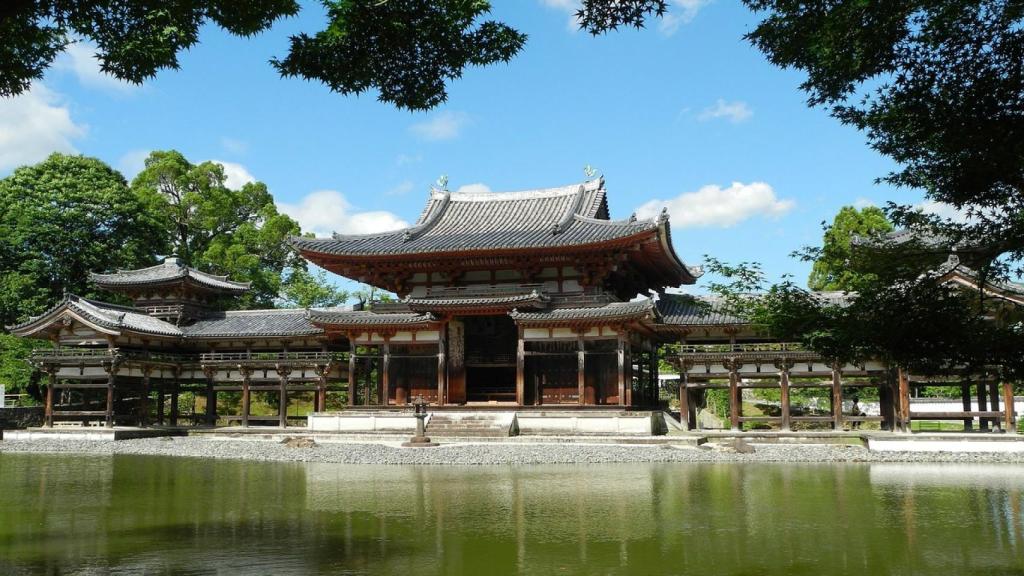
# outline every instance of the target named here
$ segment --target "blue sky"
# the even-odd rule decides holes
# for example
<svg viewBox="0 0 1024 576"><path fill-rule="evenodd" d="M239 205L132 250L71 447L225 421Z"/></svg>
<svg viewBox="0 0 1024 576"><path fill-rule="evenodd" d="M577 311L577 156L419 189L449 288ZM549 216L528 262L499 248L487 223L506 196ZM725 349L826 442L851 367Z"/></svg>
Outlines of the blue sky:
<svg viewBox="0 0 1024 576"><path fill-rule="evenodd" d="M167 70L141 87L126 86L99 73L88 46L78 45L25 96L0 102L0 176L59 149L98 157L132 176L149 150L178 149L193 161L222 160L235 181L250 177L266 182L280 206L316 232L366 232L415 220L437 176L447 174L452 191L466 185L498 191L561 185L582 180L588 163L605 176L613 218L654 214L667 204L671 210L675 248L688 264L699 264L707 253L727 261L760 260L771 277L790 272L803 281L810 267L787 256L795 249L821 241L821 223L846 204L920 201L920 194L873 184L893 165L866 146L864 135L840 125L820 109L808 109L798 88L802 74L775 68L741 38L757 20L735 1L675 0L670 20L641 31L623 31L598 38L572 30L570 0L496 0L493 15L530 35L525 50L508 64L472 69L450 86L449 103L429 113L411 113L377 101L374 93L352 98L334 94L319 84L278 77L267 60L285 54L290 33L318 31L323 24L322 10L316 3L255 39L234 38L211 26L203 31L200 45L181 55L181 70Z"/></svg>

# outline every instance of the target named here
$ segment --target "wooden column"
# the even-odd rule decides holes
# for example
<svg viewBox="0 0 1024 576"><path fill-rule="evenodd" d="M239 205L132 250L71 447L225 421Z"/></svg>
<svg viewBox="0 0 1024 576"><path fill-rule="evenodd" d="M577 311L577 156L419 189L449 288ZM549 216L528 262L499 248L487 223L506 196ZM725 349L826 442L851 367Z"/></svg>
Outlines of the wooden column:
<svg viewBox="0 0 1024 576"><path fill-rule="evenodd" d="M371 404L371 390L372 368L373 358L371 357L364 358L366 364L366 368L364 372L363 386L364 392L364 400L363 405L368 406Z"/></svg>
<svg viewBox="0 0 1024 576"><path fill-rule="evenodd" d="M626 360L625 355L625 335L620 331L617 342L617 380L619 400L619 405L626 405L626 377L625 364Z"/></svg>
<svg viewBox="0 0 1024 576"><path fill-rule="evenodd" d="M1000 412L999 399L1000 396L997 383L994 380L989 383L989 392L990 410L994 412ZM1001 419L997 417L992 419L991 421L993 429L997 431L1001 431L1002 425Z"/></svg>
<svg viewBox="0 0 1024 576"><path fill-rule="evenodd" d="M142 385L139 402L139 407L140 411L139 422L140 426L144 427L148 425L149 397L151 390L151 378L152 366L143 366L142 370L143 374Z"/></svg>
<svg viewBox="0 0 1024 576"><path fill-rule="evenodd" d="M578 397L578 404L582 406L585 404L585 343L582 334L577 334L577 375Z"/></svg>
<svg viewBox="0 0 1024 576"><path fill-rule="evenodd" d="M842 430L843 426L842 401L842 380L841 367L837 364L832 366L832 386L831 390L833 422L833 429L837 431Z"/></svg>
<svg viewBox="0 0 1024 576"><path fill-rule="evenodd" d="M356 406L356 393L357 389L356 372L356 363L357 359L356 354L356 346L354 343L350 343L349 361L348 370L348 406Z"/></svg>
<svg viewBox="0 0 1024 576"><path fill-rule="evenodd" d="M442 326L439 332L437 362L437 405L441 406L446 403L445 394L445 387L447 371L446 351L447 331L447 326Z"/></svg>
<svg viewBox="0 0 1024 576"><path fill-rule="evenodd" d="M251 392L250 390L252 369L246 366L240 366L239 370L242 377L242 390L241 413L241 423L242 427L249 427L249 418L251 410Z"/></svg>
<svg viewBox="0 0 1024 576"><path fill-rule="evenodd" d="M898 394L897 411L900 431L907 433L911 433L910 408L910 388L909 375L903 368L899 368L897 372L897 388Z"/></svg>
<svg viewBox="0 0 1024 576"><path fill-rule="evenodd" d="M48 428L53 428L53 408L54 392L57 385L57 367L49 367L47 371L48 375L48 382L45 400L44 426Z"/></svg>
<svg viewBox="0 0 1024 576"><path fill-rule="evenodd" d="M216 377L217 371L216 367L212 366L203 366L203 372L206 382L206 397L205 420L207 426L215 426L217 417L216 406L216 392L214 389L214 381Z"/></svg>
<svg viewBox="0 0 1024 576"><path fill-rule="evenodd" d="M156 415L158 424L162 427L165 423L165 404L166 402L165 383L162 378L157 391L157 404Z"/></svg>
<svg viewBox="0 0 1024 576"><path fill-rule="evenodd" d="M972 408L972 403L970 386L965 383L961 383L961 394L962 408L964 412L970 412ZM963 421L964 431L970 431L973 429L973 418L965 418Z"/></svg>
<svg viewBox="0 0 1024 576"><path fill-rule="evenodd" d="M739 386L740 382L740 378L737 371L738 367L735 362L728 362L726 367L729 371L729 406L730 428L733 430L740 430L741 424L739 419L741 414L741 392Z"/></svg>
<svg viewBox="0 0 1024 576"><path fill-rule="evenodd" d="M632 399L633 389L632 347L630 342L627 338L624 344L626 380L626 389L625 393L626 397L625 401L627 406L633 406L633 397Z"/></svg>
<svg viewBox="0 0 1024 576"><path fill-rule="evenodd" d="M282 429L287 427L287 408L288 398L287 387L289 379L288 377L292 368L288 365L277 365L276 370L279 376L279 425Z"/></svg>
<svg viewBox="0 0 1024 576"><path fill-rule="evenodd" d="M321 413L326 412L326 391L329 374L331 370L331 364L329 363L322 366L317 366L316 371L318 376L317 393L315 412Z"/></svg>
<svg viewBox="0 0 1024 576"><path fill-rule="evenodd" d="M978 398L978 407L979 411L986 411L988 406L987 389L986 384L982 381L977 382ZM989 419L984 417L979 417L979 429L983 431L989 431Z"/></svg>
<svg viewBox="0 0 1024 576"><path fill-rule="evenodd" d="M518 333L517 342L516 371L516 378L515 382L516 388L516 403L521 406L525 404L525 351L524 330L521 326L516 328Z"/></svg>
<svg viewBox="0 0 1024 576"><path fill-rule="evenodd" d="M117 365L111 365L107 367L108 375L106 390L106 402L105 425L108 428L112 428L115 422L114 415L114 391L116 374L118 370Z"/></svg>
<svg viewBox="0 0 1024 576"><path fill-rule="evenodd" d="M1013 393L1013 385L1005 380L1002 384L1005 416L1004 425L1006 433L1016 434L1017 429L1015 414L1015 405Z"/></svg>
<svg viewBox="0 0 1024 576"><path fill-rule="evenodd" d="M178 426L179 414L180 414L179 407L180 383L180 369L176 368L174 372L173 386L171 396L170 419L170 426Z"/></svg>
<svg viewBox="0 0 1024 576"><path fill-rule="evenodd" d="M780 428L784 431L791 431L791 413L790 390L790 372L791 364L782 363L778 365L780 381L780 399L781 419Z"/></svg>
<svg viewBox="0 0 1024 576"><path fill-rule="evenodd" d="M380 372L380 405L385 406L389 405L390 391L390 363L391 359L389 342L385 341L381 346L382 356L382 366Z"/></svg>

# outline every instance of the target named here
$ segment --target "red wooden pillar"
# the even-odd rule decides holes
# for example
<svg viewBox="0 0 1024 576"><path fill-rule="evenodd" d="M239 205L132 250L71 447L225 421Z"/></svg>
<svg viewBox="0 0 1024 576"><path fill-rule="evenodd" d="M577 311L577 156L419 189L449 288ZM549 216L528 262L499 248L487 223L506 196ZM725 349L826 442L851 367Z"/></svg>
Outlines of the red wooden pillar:
<svg viewBox="0 0 1024 576"><path fill-rule="evenodd" d="M447 325L441 325L439 332L437 363L437 405L440 406L444 405L446 401L446 394L447 356L446 352L447 332ZM520 373L517 371L517 383L519 383ZM522 341L520 332L520 348Z"/></svg>
<svg viewBox="0 0 1024 576"><path fill-rule="evenodd" d="M516 403L521 406L525 404L525 349L524 330L521 326L517 328L518 335L517 340L516 373L516 378L515 382L516 388Z"/></svg>
<svg viewBox="0 0 1024 576"><path fill-rule="evenodd" d="M288 394L287 389L291 367L287 365L278 364L276 368L279 376L279 425L282 429L287 427L287 414Z"/></svg>
<svg viewBox="0 0 1024 576"><path fill-rule="evenodd" d="M625 364L626 360L625 353L625 335L620 331L618 336L616 353L617 355L617 379L619 402L620 405L627 405L626 386L626 379Z"/></svg>
<svg viewBox="0 0 1024 576"><path fill-rule="evenodd" d="M48 372L48 382L45 400L45 418L44 423L45 427L52 428L53 426L53 410L54 392L57 385L57 367L49 367Z"/></svg>
<svg viewBox="0 0 1024 576"><path fill-rule="evenodd" d="M239 368L242 379L241 426L249 427L249 418L251 410L251 393L250 389L252 369L246 366L240 366Z"/></svg>
<svg viewBox="0 0 1024 576"><path fill-rule="evenodd" d="M380 372L380 405L387 406L390 401L390 370L391 358L389 341L387 340L381 345L382 359L382 364Z"/></svg>
<svg viewBox="0 0 1024 576"><path fill-rule="evenodd" d="M582 334L577 334L577 375L578 397L578 404L582 406L585 404L585 343Z"/></svg>
<svg viewBox="0 0 1024 576"><path fill-rule="evenodd" d="M142 368L143 375L141 392L139 402L140 415L139 420L140 426L144 427L148 425L149 397L151 390L151 375L152 367L147 365Z"/></svg>

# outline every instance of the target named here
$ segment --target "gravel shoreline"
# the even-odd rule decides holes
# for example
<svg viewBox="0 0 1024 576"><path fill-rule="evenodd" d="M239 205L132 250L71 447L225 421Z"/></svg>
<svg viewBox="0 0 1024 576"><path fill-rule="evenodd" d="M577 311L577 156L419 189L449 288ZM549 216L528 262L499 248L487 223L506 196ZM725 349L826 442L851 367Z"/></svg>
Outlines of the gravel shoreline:
<svg viewBox="0 0 1024 576"><path fill-rule="evenodd" d="M308 462L372 465L500 465L674 462L684 463L725 462L860 463L883 462L966 463L997 463L1024 464L1024 454L1013 453L879 452L872 452L861 446L809 444L749 444L753 452L727 444L712 444L699 448L663 445L484 443L453 443L434 448L403 448L392 442L326 442L298 448L273 440L247 440L188 437L110 441L53 439L0 441L0 454L33 453L99 455L142 455L284 462Z"/></svg>

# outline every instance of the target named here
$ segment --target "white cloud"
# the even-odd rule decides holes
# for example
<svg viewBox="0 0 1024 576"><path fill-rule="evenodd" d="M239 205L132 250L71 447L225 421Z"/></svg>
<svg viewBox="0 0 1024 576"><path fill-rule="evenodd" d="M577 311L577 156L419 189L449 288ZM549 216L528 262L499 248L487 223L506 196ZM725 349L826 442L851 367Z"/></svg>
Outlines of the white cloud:
<svg viewBox="0 0 1024 576"><path fill-rule="evenodd" d="M248 183L256 182L256 178L250 173L246 167L237 163L214 159L210 161L219 164L223 167L226 178L225 185L231 189L238 189Z"/></svg>
<svg viewBox="0 0 1024 576"><path fill-rule="evenodd" d="M926 200L914 205L915 209L923 213L937 216L943 219L961 223L969 222L970 218L966 210L960 210L949 204L944 203L931 200Z"/></svg>
<svg viewBox="0 0 1024 576"><path fill-rule="evenodd" d="M698 117L698 120L705 121L724 118L733 123L740 123L750 118L754 113L744 101L727 102L723 99L718 99L715 105L707 108L702 111Z"/></svg>
<svg viewBox="0 0 1024 576"><path fill-rule="evenodd" d="M226 152L238 155L244 154L248 151L249 145L248 143L242 140L226 137L221 137L221 146Z"/></svg>
<svg viewBox="0 0 1024 576"><path fill-rule="evenodd" d="M145 161L152 151L139 149L130 151L122 155L117 162L117 168L130 182L140 172L145 168Z"/></svg>
<svg viewBox="0 0 1024 576"><path fill-rule="evenodd" d="M701 9L711 3L712 0L672 0L668 11L659 22L658 29L661 34L668 36L675 34L682 25L690 23L697 15Z"/></svg>
<svg viewBox="0 0 1024 576"><path fill-rule="evenodd" d="M408 223L390 212L384 211L370 211L362 212L356 211L343 194L334 190L319 190L306 195L296 204L278 203L279 210L297 220L304 232L313 232L319 236L325 236L335 232L346 234L376 233L408 227Z"/></svg>
<svg viewBox="0 0 1024 576"><path fill-rule="evenodd" d="M488 193L492 192L491 188L485 184L481 183L472 183L470 184L462 185L455 191L458 193Z"/></svg>
<svg viewBox="0 0 1024 576"><path fill-rule="evenodd" d="M873 200L863 197L859 197L854 201L853 206L859 210L863 210L865 208L878 206Z"/></svg>
<svg viewBox="0 0 1024 576"><path fill-rule="evenodd" d="M13 98L0 98L0 171L41 161L54 152L72 153L77 151L72 141L85 135L87 129L85 125L76 123L71 117L70 111L59 95L37 81L29 91Z"/></svg>
<svg viewBox="0 0 1024 576"><path fill-rule="evenodd" d="M796 203L790 199L779 199L771 186L763 182L753 182L748 184L734 182L727 189L716 185L707 185L694 192L686 192L668 200L652 200L640 206L637 210L638 217L649 218L658 216L663 207L667 207L673 226L683 228L718 227L726 228L756 216L779 217L791 210Z"/></svg>
<svg viewBox="0 0 1024 576"><path fill-rule="evenodd" d="M405 180L400 183L391 189L386 192L387 195L403 195L411 191L414 187L414 183L410 180Z"/></svg>
<svg viewBox="0 0 1024 576"><path fill-rule="evenodd" d="M423 160L422 154L408 155L410 154L400 154L396 157L395 164L398 166L402 166L419 163Z"/></svg>
<svg viewBox="0 0 1024 576"><path fill-rule="evenodd" d="M434 115L431 119L422 122L414 124L409 128L411 132L422 139L434 141L443 140L449 140L458 137L462 129L468 122L468 115L462 112L449 111L445 111Z"/></svg>
<svg viewBox="0 0 1024 576"><path fill-rule="evenodd" d="M70 72L75 75L81 84L89 87L126 92L138 88L134 84L119 79L101 70L100 62L96 56L97 47L89 42L80 40L69 45L64 52L54 63L54 69Z"/></svg>

